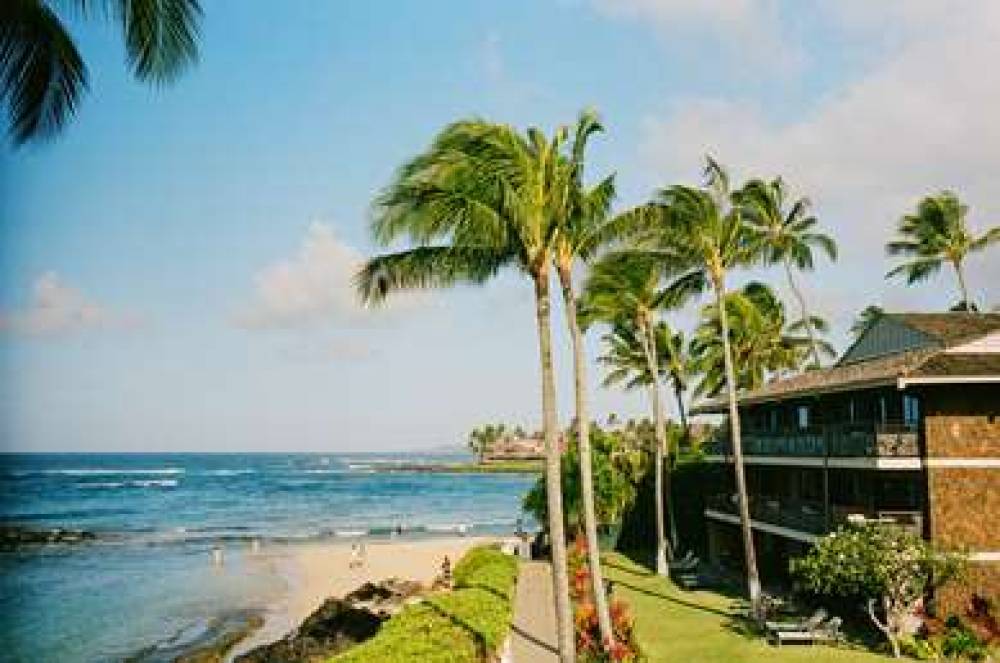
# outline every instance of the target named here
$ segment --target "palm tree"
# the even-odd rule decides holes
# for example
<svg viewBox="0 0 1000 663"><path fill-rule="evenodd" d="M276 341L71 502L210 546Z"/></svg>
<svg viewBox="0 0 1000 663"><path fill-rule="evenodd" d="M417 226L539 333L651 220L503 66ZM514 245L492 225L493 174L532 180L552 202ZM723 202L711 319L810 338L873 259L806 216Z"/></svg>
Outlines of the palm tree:
<svg viewBox="0 0 1000 663"><path fill-rule="evenodd" d="M11 135L15 145L50 137L62 129L74 113L88 84L87 68L74 42L57 14L58 9L74 10L85 18L95 15L118 23L122 31L129 65L135 78L144 83L163 84L173 80L197 59L197 37L201 8L198 0L118 0L96 3L85 0L70 0L59 3L48 0L4 0L0 5L0 101L7 103Z"/></svg>
<svg viewBox="0 0 1000 663"><path fill-rule="evenodd" d="M522 134L509 126L476 119L456 122L442 130L429 148L402 166L391 184L375 202L373 232L376 241L384 246L406 236L414 247L368 260L358 276L358 289L365 302L377 303L395 290L451 286L460 282L481 284L509 265L526 275L533 283L542 387L543 432L546 445L546 489L560 658L565 663L575 660L575 646L567 571L560 469L560 461L550 322L550 274L556 236L573 204L570 192L577 179L570 158L564 153L569 130L560 127L550 139L535 127Z"/></svg>
<svg viewBox="0 0 1000 663"><path fill-rule="evenodd" d="M869 305L860 312L850 328L850 334L856 339L872 325L879 318L884 315L884 311L882 307L877 305Z"/></svg>
<svg viewBox="0 0 1000 663"><path fill-rule="evenodd" d="M991 228L977 237L969 229L966 222L967 208L952 191L943 191L936 195L923 198L914 213L903 216L898 225L899 239L885 244L888 256L900 256L910 259L887 272L886 279L900 274L906 277L908 285L924 280L939 271L943 263L949 263L955 271L965 311L972 311L974 304L969 295L963 265L964 260L969 254L984 250L990 245L1000 241L1000 227Z"/></svg>
<svg viewBox="0 0 1000 663"><path fill-rule="evenodd" d="M822 249L832 261L837 259L837 244L828 235L814 231L818 220L809 213L810 203L807 198L799 198L789 205L788 190L780 177L769 182L759 179L750 180L735 195L745 220L763 239L762 258L766 264L780 264L784 267L789 286L799 305L800 311L800 324L808 335L815 368L821 367L821 348L804 297L795 280L793 273L793 266L801 271L810 271L814 268L813 246Z"/></svg>
<svg viewBox="0 0 1000 663"><path fill-rule="evenodd" d="M628 252L608 253L593 266L585 287L579 310L586 326L596 321L609 322L619 330L630 327L646 361L648 376L659 376L660 372L653 333L654 325L653 312L662 305L660 286L664 272L661 261ZM664 526L663 497L667 494L668 504L672 508L669 472L664 472L664 452L667 443L665 419L662 406L658 379L650 379L648 383L655 424L655 510L657 539L656 550L656 569L658 573L666 575L668 557L673 551L668 548Z"/></svg>
<svg viewBox="0 0 1000 663"><path fill-rule="evenodd" d="M603 645L610 651L614 644L614 635L600 561L600 552L595 507L589 413L586 380L586 358L583 335L577 316L576 296L573 278L573 267L577 259L587 260L600 244L604 242L613 223L608 214L615 191L614 176L608 177L589 190L583 184L584 159L586 145L590 136L603 130L596 112L589 110L582 113L577 122L573 144L570 153L575 182L570 191L572 198L572 211L560 219L564 222L557 234L553 256L554 266L559 279L573 354L575 407L580 471L581 502L583 507L584 527L595 606Z"/></svg>
<svg viewBox="0 0 1000 663"><path fill-rule="evenodd" d="M768 376L788 371L796 371L814 350L827 356L834 356L834 348L822 338L795 336L799 324L786 325L783 304L769 287L759 282L751 282L738 291L728 293L725 298L729 327L729 340L735 366L737 390L751 390L761 387ZM719 311L717 304L708 304L702 311L702 319L693 336L690 350L694 365L702 377L695 390L695 395L713 397L719 394L725 386L724 352ZM827 329L826 322L814 316L812 322L817 331Z"/></svg>
<svg viewBox="0 0 1000 663"><path fill-rule="evenodd" d="M736 485L737 489L751 612L758 619L762 617L761 591L749 514L736 394L737 388L726 307L722 304L726 294L726 275L732 268L749 265L760 259L761 238L745 222L731 195L727 172L709 156L705 170L706 189L677 184L660 190L652 202L625 213L631 217L635 245L649 255L664 261L677 276L664 292L664 298L676 306L709 289L714 291L721 329L726 393L728 398Z"/></svg>

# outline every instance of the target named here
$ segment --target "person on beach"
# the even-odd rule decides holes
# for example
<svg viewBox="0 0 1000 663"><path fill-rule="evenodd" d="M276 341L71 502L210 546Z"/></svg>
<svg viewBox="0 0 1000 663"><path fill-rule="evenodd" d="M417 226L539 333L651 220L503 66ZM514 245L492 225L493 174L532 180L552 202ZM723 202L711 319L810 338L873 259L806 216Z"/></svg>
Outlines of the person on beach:
<svg viewBox="0 0 1000 663"><path fill-rule="evenodd" d="M359 545L358 543L352 543L349 564L349 569L354 569L358 568L361 564Z"/></svg>
<svg viewBox="0 0 1000 663"><path fill-rule="evenodd" d="M447 555L445 555L441 566L441 576L446 586L450 587L452 582L452 571L450 559Z"/></svg>

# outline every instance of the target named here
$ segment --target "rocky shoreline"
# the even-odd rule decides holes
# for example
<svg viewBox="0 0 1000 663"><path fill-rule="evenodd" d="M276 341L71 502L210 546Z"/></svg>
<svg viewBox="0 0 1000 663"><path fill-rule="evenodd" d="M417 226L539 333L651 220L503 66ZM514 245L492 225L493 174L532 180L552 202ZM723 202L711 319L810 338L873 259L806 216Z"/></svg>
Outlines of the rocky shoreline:
<svg viewBox="0 0 1000 663"><path fill-rule="evenodd" d="M15 524L5 523L0 525L0 552L12 552L36 546L51 545L70 545L95 542L98 538L95 533L84 530L62 528L40 529Z"/></svg>

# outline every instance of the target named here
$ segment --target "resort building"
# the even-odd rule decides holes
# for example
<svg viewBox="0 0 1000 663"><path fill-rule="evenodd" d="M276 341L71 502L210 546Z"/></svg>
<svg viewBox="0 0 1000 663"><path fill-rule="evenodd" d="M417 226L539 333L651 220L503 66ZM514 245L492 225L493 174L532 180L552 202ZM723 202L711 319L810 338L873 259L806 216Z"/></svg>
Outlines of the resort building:
<svg viewBox="0 0 1000 663"><path fill-rule="evenodd" d="M967 551L970 563L961 593L1000 598L1000 314L949 313L943 314L887 314L871 325L833 366L773 382L738 398L750 510L761 573L766 581L779 581L787 572L789 557L801 554L817 537L849 521L875 520L907 526L942 549ZM708 500L705 511L710 557L718 563L740 564L742 550L732 472L725 472L728 489ZM724 429L709 445L709 460L720 463L731 463L728 431ZM716 399L693 409L699 414L726 414L726 399Z"/></svg>

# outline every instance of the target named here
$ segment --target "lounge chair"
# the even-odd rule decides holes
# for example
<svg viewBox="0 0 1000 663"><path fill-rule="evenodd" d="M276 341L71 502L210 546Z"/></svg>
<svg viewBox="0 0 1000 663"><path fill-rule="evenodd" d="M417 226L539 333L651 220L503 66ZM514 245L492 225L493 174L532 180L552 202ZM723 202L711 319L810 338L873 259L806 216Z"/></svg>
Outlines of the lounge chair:
<svg viewBox="0 0 1000 663"><path fill-rule="evenodd" d="M839 617L834 617L826 622L819 625L815 629L792 631L772 631L771 641L779 647L783 644L790 643L810 644L836 642L841 639L840 628L842 621Z"/></svg>
<svg viewBox="0 0 1000 663"><path fill-rule="evenodd" d="M669 566L670 571L692 571L698 567L700 560L690 549L683 557L670 563Z"/></svg>
<svg viewBox="0 0 1000 663"><path fill-rule="evenodd" d="M792 621L766 621L765 626L768 632L787 631L809 631L818 627L828 616L827 610L819 607L810 617L804 620Z"/></svg>

